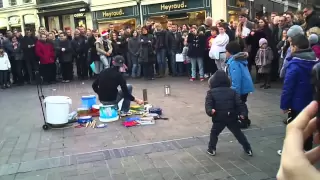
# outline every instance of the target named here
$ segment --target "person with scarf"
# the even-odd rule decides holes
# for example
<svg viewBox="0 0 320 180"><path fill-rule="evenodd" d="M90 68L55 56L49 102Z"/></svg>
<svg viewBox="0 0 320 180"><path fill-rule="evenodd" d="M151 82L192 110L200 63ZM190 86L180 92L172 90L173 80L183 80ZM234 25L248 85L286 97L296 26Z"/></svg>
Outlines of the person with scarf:
<svg viewBox="0 0 320 180"><path fill-rule="evenodd" d="M225 57L221 57L221 54L225 52L226 50L225 48L226 46L229 42L229 37L226 33L226 28L224 25L220 24L219 30L219 34L214 40L209 53L209 57L214 60L215 60L216 65L218 70L225 70L225 61L226 61Z"/></svg>
<svg viewBox="0 0 320 180"><path fill-rule="evenodd" d="M260 88L268 89L271 87L270 84L270 77L271 65L273 58L273 53L271 49L268 45L268 41L264 38L262 38L261 40L260 38L259 44L260 48L257 53L256 56L255 62L258 68L258 72L260 75L264 80L264 84L261 85Z"/></svg>

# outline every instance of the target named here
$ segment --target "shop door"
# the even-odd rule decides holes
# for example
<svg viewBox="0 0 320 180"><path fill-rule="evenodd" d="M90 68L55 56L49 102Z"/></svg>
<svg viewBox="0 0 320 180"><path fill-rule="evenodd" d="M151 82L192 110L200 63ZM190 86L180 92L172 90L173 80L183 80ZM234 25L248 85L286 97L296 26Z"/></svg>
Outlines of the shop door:
<svg viewBox="0 0 320 180"><path fill-rule="evenodd" d="M84 17L82 18L75 18L75 25L76 27L75 28L82 26L82 27L86 28L86 18Z"/></svg>

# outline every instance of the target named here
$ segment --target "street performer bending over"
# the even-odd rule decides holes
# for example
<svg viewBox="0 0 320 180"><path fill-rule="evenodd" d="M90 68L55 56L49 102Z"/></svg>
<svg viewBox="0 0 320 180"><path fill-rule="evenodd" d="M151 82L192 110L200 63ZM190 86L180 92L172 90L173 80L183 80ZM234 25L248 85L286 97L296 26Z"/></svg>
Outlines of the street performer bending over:
<svg viewBox="0 0 320 180"><path fill-rule="evenodd" d="M117 105L123 98L124 100L121 109L121 116L127 116L130 108L130 102L133 101L140 105L144 104L143 100L136 98L132 95L132 85L126 83L126 81L123 76L121 72L125 71L124 70L124 58L121 56L115 56L112 62L113 66L110 68L104 69L93 83L92 87L94 91L98 94L100 102L104 105ZM118 91L118 90L118 86L120 86L122 90Z"/></svg>

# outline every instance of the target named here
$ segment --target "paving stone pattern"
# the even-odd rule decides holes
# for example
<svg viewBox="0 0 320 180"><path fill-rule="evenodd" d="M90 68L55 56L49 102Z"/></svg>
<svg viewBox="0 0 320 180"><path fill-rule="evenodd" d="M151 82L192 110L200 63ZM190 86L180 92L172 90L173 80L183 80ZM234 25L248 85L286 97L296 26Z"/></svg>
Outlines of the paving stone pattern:
<svg viewBox="0 0 320 180"><path fill-rule="evenodd" d="M122 127L121 122L109 123L106 129L67 128L47 131L42 131L43 119L35 86L18 87L0 92L0 109L2 110L0 126L0 180L13 178L18 179L33 177L30 179L68 179L61 171L69 168L76 169L75 173L67 177L81 179L100 179L93 170L98 169L102 172L109 173L112 179L139 179L141 173L145 179L210 179L214 172L209 169L193 172L192 168L198 169L199 163L186 163L178 157L180 153L185 154L190 149L198 149L202 156L208 158L203 152L206 146L207 136L211 127L211 120L205 115L203 104L208 85L204 83L197 82L191 83L182 78L172 78L153 81L132 80L128 81L134 86L135 95L142 97L142 89L148 89L148 98L151 103L163 108L166 116L171 119L167 121L157 121L157 125L128 128ZM263 176L262 171L266 174L265 179L274 177L275 172L279 158L274 152L281 147L284 129L281 122L284 116L279 109L280 88L265 90L258 90L249 96L248 103L253 126L246 132L254 148L256 156L251 159L246 159L233 137L226 129L220 139L219 147L223 149L215 159L209 158L212 166L216 165L221 168L214 177L223 177L217 179L248 179L258 179ZM73 110L80 106L80 97L84 95L93 94L91 87L91 81L77 81L69 84L58 84L44 87L44 96L57 95L65 95L71 97L73 101ZM228 171L228 163L232 164L234 156L259 169L249 174L250 166L243 169L235 167ZM145 159L151 161L153 155L162 155L165 160L152 161L153 168L145 172L141 167ZM123 160L133 158L135 163L140 166L129 165L132 169L140 167L139 171L128 172ZM164 98L164 85L171 85L172 96ZM115 161L120 162L118 170L113 171L109 162ZM98 168L94 165L96 161L106 165L105 169ZM88 171L83 172L78 168L83 166L90 167ZM158 168L157 163L164 163L168 166ZM197 159L193 154L189 153L190 159ZM182 162L183 166L177 168L177 162ZM227 164L220 165L219 159ZM175 176L170 177L171 170ZM228 173L228 178L222 175ZM171 142L167 140L177 139ZM168 156L167 152L173 154ZM266 151L271 157L267 156ZM263 164L254 164L258 162Z"/></svg>
<svg viewBox="0 0 320 180"><path fill-rule="evenodd" d="M280 146L283 136L283 127L280 126L261 130L248 130L246 133L255 151L254 157L249 157L242 151L240 146L229 132L222 134L218 146L218 153L216 157L211 157L205 153L209 138L206 136L174 140L116 149L108 149L103 151L93 152L75 155L37 160L19 163L0 165L0 179L13 179L17 180L26 179L53 179L57 180L66 179L137 179L179 179L183 180L188 179L193 180L197 179L201 180L210 179L262 179L274 179L279 163L279 158L275 152Z"/></svg>

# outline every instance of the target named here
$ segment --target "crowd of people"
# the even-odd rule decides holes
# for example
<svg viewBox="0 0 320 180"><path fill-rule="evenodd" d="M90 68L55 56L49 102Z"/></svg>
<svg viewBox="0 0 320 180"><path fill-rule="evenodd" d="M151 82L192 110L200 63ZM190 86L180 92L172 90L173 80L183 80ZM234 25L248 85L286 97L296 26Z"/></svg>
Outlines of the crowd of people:
<svg viewBox="0 0 320 180"><path fill-rule="evenodd" d="M73 33L69 30L63 31L59 30L47 31L44 27L40 27L36 35L29 29L25 30L25 36L16 30L8 30L5 36L0 33L0 46L8 57L10 65L2 65L0 82L3 87L9 87L12 83L22 85L26 82L31 84L35 77L35 73L40 72L45 83L53 83L60 79L64 82L69 82L74 78L73 64L76 64L77 78L86 79L98 74L104 69L110 67L112 58L119 54L125 58L126 70L126 75L135 78L143 77L148 80L163 77L167 75L174 76L188 76L192 82L199 78L202 82L217 70L226 68L225 46L230 42L237 41L244 52L248 52L248 67L250 72L253 65L256 65L256 83L262 82L261 88L271 88L270 82L284 76L281 66L290 52L288 39L291 35L288 31L290 27L295 26L294 31L297 31L297 26L301 27L308 36L318 59L320 55L319 38L319 20L312 7L308 6L302 11L295 14L289 11L282 14L272 13L270 17L258 17L251 21L248 17L248 10L244 9L239 16L239 22L227 22L220 20L214 23L209 16L201 26L187 24L179 26L168 20L165 29L162 24L149 21L143 26L131 27L125 27L117 31L112 23L105 31L92 30L79 27ZM95 70L90 69L90 63L94 63ZM12 73L6 73L10 68Z"/></svg>

